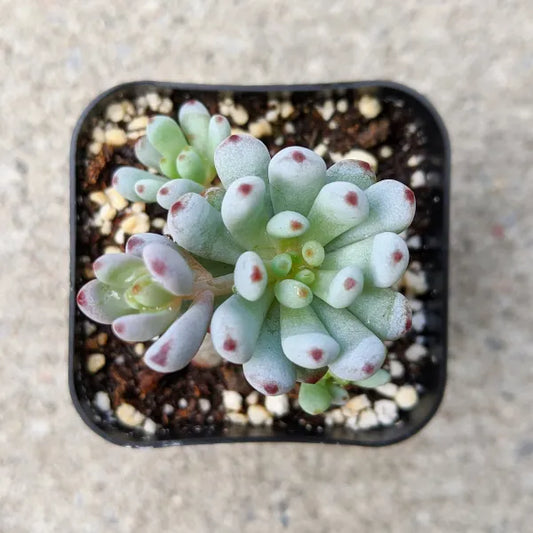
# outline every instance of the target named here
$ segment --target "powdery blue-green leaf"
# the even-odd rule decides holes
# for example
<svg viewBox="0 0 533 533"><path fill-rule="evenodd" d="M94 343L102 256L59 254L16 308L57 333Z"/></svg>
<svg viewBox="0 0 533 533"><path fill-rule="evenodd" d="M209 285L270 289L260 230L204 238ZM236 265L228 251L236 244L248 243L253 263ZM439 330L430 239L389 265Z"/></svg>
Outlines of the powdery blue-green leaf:
<svg viewBox="0 0 533 533"><path fill-rule="evenodd" d="M310 305L301 309L291 309L282 305L280 318L282 347L286 356L295 364L308 369L317 369L325 366L337 358L340 351L340 347L336 340L330 335Z"/></svg>
<svg viewBox="0 0 533 533"><path fill-rule="evenodd" d="M234 180L229 186L222 202L221 213L224 224L236 241L247 249L256 250L264 246L269 242L266 233L266 226L271 214L270 208L266 194L266 188L264 182L260 177L248 176Z"/></svg>
<svg viewBox="0 0 533 533"><path fill-rule="evenodd" d="M302 247L302 256L305 262L309 265L313 267L317 267L321 266L325 258L325 251L322 245L317 241L312 240L304 243Z"/></svg>
<svg viewBox="0 0 533 533"><path fill-rule="evenodd" d="M206 334L213 310L213 294L209 291L203 291L196 296L188 310L176 320L160 338L147 349L144 358L145 363L151 368L156 371L165 373L174 372L183 368L190 362L200 347Z"/></svg>
<svg viewBox="0 0 533 533"><path fill-rule="evenodd" d="M326 185L319 192L308 215L311 228L306 235L306 239L315 240L325 245L338 236L350 229L360 224L369 216L369 205L365 193L358 187L348 182L334 182Z"/></svg>
<svg viewBox="0 0 533 533"><path fill-rule="evenodd" d="M131 167L121 167L115 171L112 180L112 185L123 197L133 202L143 201L143 199L136 193L135 188L136 183L141 180L150 179L154 178L154 175L147 171Z"/></svg>
<svg viewBox="0 0 533 533"><path fill-rule="evenodd" d="M250 359L255 348L261 327L273 299L273 294L271 290L267 290L259 300L251 302L238 295L233 295L221 304L213 314L210 330L214 348L222 357L232 363L241 364Z"/></svg>
<svg viewBox="0 0 533 533"><path fill-rule="evenodd" d="M360 224L341 235L329 244L328 250L333 250L364 239L382 232L390 232L399 233L408 227L413 220L416 208L415 196L412 190L396 180L387 179L379 182L371 186L365 191L370 210L368 218Z"/></svg>
<svg viewBox="0 0 533 533"><path fill-rule="evenodd" d="M205 185L210 182L211 176L206 161L200 156L196 150L189 146L186 146L176 159L176 167L178 172L181 177Z"/></svg>
<svg viewBox="0 0 533 533"><path fill-rule="evenodd" d="M127 342L142 342L147 341L161 334L172 324L179 314L179 308L177 309L163 310L156 312L151 312L132 314L120 317L113 321L112 328L115 335L119 338Z"/></svg>
<svg viewBox="0 0 533 533"><path fill-rule="evenodd" d="M155 169L160 170L159 164L162 156L150 143L146 135L138 139L135 145L134 149L136 157L141 163L147 167Z"/></svg>
<svg viewBox="0 0 533 533"><path fill-rule="evenodd" d="M336 250L332 252L328 252L322 265L322 269L336 269L351 265L356 265L364 272L365 281L377 287L389 287L400 279L408 265L409 259L409 252L405 241L395 233L385 232Z"/></svg>
<svg viewBox="0 0 533 533"><path fill-rule="evenodd" d="M356 381L353 383L360 387L372 389L383 385L391 381L391 377L389 373L384 369L379 369L370 377L363 380Z"/></svg>
<svg viewBox="0 0 533 533"><path fill-rule="evenodd" d="M313 299L313 294L310 288L301 282L293 279L284 279L275 284L274 289L275 295L278 301L283 305L292 309L299 309L309 305Z"/></svg>
<svg viewBox="0 0 533 533"><path fill-rule="evenodd" d="M169 117L161 115L152 118L147 127L147 138L151 145L166 159L174 162L180 153L187 144L185 137L177 122Z"/></svg>
<svg viewBox="0 0 533 533"><path fill-rule="evenodd" d="M160 188L166 184L169 180L152 175L152 177L147 179L142 179L137 181L134 188L135 192L143 201L152 203L156 201L157 197L157 193Z"/></svg>
<svg viewBox="0 0 533 533"><path fill-rule="evenodd" d="M175 244L169 239L159 234L151 233L140 233L132 236L127 240L125 248L126 253L142 258L144 247L151 243L157 243L162 244L176 250L177 248Z"/></svg>
<svg viewBox="0 0 533 533"><path fill-rule="evenodd" d="M365 190L376 182L376 177L369 164L364 161L349 159L345 159L336 163L328 169L326 173L327 181L330 182L342 181L351 183L363 190Z"/></svg>
<svg viewBox="0 0 533 533"><path fill-rule="evenodd" d="M256 301L263 295L266 289L268 281L268 275L264 264L260 256L256 252L249 251L244 253L239 257L235 266L234 276L235 286L239 294L244 298L250 301Z"/></svg>
<svg viewBox="0 0 533 533"><path fill-rule="evenodd" d="M286 357L283 353L280 341L279 328L279 305L274 305L270 309L262 328L251 358L243 366L243 373L249 384L264 395L276 395L289 392L296 382L296 368Z"/></svg>
<svg viewBox="0 0 533 533"><path fill-rule="evenodd" d="M137 312L127 304L124 298L122 290L113 288L105 284L98 280L91 280L81 288L77 295L76 300L79 308L87 317L99 323L106 324L110 324L117 318L123 315Z"/></svg>
<svg viewBox="0 0 533 533"><path fill-rule="evenodd" d="M195 193L187 193L171 206L168 216L168 230L175 242L190 252L204 258L230 264L234 264L244 250L235 242L224 225L220 213L208 203L206 199Z"/></svg>
<svg viewBox="0 0 533 533"><path fill-rule="evenodd" d="M318 382L327 372L327 367L318 368L314 369L310 369L295 365L296 369L296 380L301 383L309 383L313 384Z"/></svg>
<svg viewBox="0 0 533 533"><path fill-rule="evenodd" d="M160 206L167 210L184 194L190 192L201 193L203 190L203 186L197 182L183 178L181 179L169 180L158 190L156 200Z"/></svg>
<svg viewBox="0 0 533 533"><path fill-rule="evenodd" d="M210 160L213 162L215 151L219 144L231 135L231 127L228 121L224 116L218 114L212 116L209 123L208 133L209 155Z"/></svg>
<svg viewBox="0 0 533 533"><path fill-rule="evenodd" d="M383 340L395 340L401 337L411 328L412 322L412 314L408 299L400 293L386 288L379 288L369 287L364 290L350 306L348 309L367 327Z"/></svg>
<svg viewBox="0 0 533 533"><path fill-rule="evenodd" d="M96 278L102 282L115 288L123 289L129 286L137 277L146 272L143 261L139 257L129 254L105 254L96 259L93 263L93 268Z"/></svg>
<svg viewBox="0 0 533 533"><path fill-rule="evenodd" d="M306 217L294 211L283 211L272 217L268 222L266 229L268 234L273 237L281 239L298 237L304 234L309 228L309 222Z"/></svg>
<svg viewBox="0 0 533 533"><path fill-rule="evenodd" d="M326 166L322 158L309 149L301 147L289 147L281 150L273 157L269 165L268 172L270 187L270 194L275 214L284 211L295 211L302 214L307 215L317 195L326 182Z"/></svg>
<svg viewBox="0 0 533 533"><path fill-rule="evenodd" d="M262 142L247 134L239 134L237 135L232 135L219 144L215 151L214 157L214 161L218 176L226 189L237 179L247 176L258 176L266 182L268 171L268 167L270 160L270 155L267 148Z"/></svg>
<svg viewBox="0 0 533 533"><path fill-rule="evenodd" d="M332 397L326 385L321 383L314 384L302 383L299 391L298 402L301 408L307 413L313 415L322 413L330 407L332 403Z"/></svg>
<svg viewBox="0 0 533 533"><path fill-rule="evenodd" d="M319 299L315 299L312 305L316 313L331 335L339 343L341 350L339 357L329 365L330 372L340 379L354 381L365 379L373 374L383 363L386 353L386 349L383 343L352 314L346 310L337 310L324 303Z"/></svg>
<svg viewBox="0 0 533 533"><path fill-rule="evenodd" d="M143 256L144 262L153 279L159 283L167 290L175 295L189 295L192 293L194 278L193 272L179 252L163 244L157 243L152 243L144 247L143 252Z"/></svg>
<svg viewBox="0 0 533 533"><path fill-rule="evenodd" d="M334 270L318 270L315 274L315 281L312 287L313 293L331 306L338 309L345 308L352 304L361 292L363 288L364 280L363 273L359 267L351 265L338 271Z"/></svg>

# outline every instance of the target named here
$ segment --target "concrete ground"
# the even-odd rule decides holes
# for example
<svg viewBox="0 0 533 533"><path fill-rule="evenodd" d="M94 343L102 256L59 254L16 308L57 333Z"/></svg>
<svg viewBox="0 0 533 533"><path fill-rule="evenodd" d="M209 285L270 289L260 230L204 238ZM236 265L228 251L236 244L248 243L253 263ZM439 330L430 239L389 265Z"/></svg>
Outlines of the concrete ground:
<svg viewBox="0 0 533 533"><path fill-rule="evenodd" d="M142 1L43 2L38 0L0 1L0 104L1 112L0 159L0 354L0 532L270 531L336 531L529 532L533 486L532 283L529 275L533 258L532 169L533 3L526 1L333 1ZM67 390L68 198L68 147L71 130L82 108L100 91L126 80L147 79L218 83L311 82L387 78L410 84L431 98L447 122L453 145L450 343L450 374L445 402L433 422L415 438L384 450L287 444L229 445L136 451L114 447L88 431L72 408Z"/></svg>

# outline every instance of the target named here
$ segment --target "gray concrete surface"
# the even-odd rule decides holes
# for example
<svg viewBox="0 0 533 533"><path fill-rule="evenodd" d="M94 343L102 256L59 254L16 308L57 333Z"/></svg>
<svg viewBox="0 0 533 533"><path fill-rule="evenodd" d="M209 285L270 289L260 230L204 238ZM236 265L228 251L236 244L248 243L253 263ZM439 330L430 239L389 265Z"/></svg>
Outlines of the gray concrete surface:
<svg viewBox="0 0 533 533"><path fill-rule="evenodd" d="M270 531L515 532L529 531L533 486L532 283L529 275L533 258L532 169L533 3L526 1L314 1L112 1L69 2L29 0L0 0L0 96L1 118L0 153L0 356L0 532ZM271 83L389 78L409 84L429 96L445 118L453 140L453 175L450 375L446 398L437 418L417 437L400 445L380 450L296 445L241 445L136 451L114 447L87 430L69 403L66 369L68 243L68 148L70 133L80 111L93 96L116 83L141 78L198 82Z"/></svg>

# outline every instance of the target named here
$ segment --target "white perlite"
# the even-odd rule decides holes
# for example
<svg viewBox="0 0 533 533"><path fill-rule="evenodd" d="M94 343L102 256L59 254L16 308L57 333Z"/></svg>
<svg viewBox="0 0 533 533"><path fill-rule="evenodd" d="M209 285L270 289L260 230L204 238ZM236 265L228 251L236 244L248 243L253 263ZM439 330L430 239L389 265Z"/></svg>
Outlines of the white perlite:
<svg viewBox="0 0 533 533"><path fill-rule="evenodd" d="M130 234L145 233L149 231L150 225L150 221L149 216L145 213L134 213L121 220L120 227L125 233Z"/></svg>
<svg viewBox="0 0 533 533"><path fill-rule="evenodd" d="M370 429L379 425L379 422L376 414L374 410L370 408L367 408L360 412L357 421L359 428L364 429Z"/></svg>
<svg viewBox="0 0 533 533"><path fill-rule="evenodd" d="M335 112L335 107L332 100L328 99L329 100L326 100L322 106L316 106L316 108L321 115L322 117L325 121L329 121Z"/></svg>
<svg viewBox="0 0 533 533"><path fill-rule="evenodd" d="M94 374L104 367L106 360L105 355L101 353L94 353L89 355L87 360L86 367L89 373Z"/></svg>
<svg viewBox="0 0 533 533"><path fill-rule="evenodd" d="M366 95L361 97L358 103L358 109L362 116L368 119L372 119L379 115L382 109L382 107L378 99L372 96Z"/></svg>
<svg viewBox="0 0 533 533"><path fill-rule="evenodd" d="M388 398L394 398L397 392L398 388L399 387L395 384L390 382L383 385L376 387L376 391L383 396L387 397Z"/></svg>
<svg viewBox="0 0 533 533"><path fill-rule="evenodd" d="M143 424L143 429L146 434L153 435L156 433L157 429L157 425L152 419L148 418L147 417Z"/></svg>
<svg viewBox="0 0 533 533"><path fill-rule="evenodd" d="M275 396L267 396L265 399L265 405L266 409L276 417L280 417L284 416L289 413L289 402L288 398L286 394Z"/></svg>
<svg viewBox="0 0 533 533"><path fill-rule="evenodd" d="M241 105L237 105L230 109L229 113L235 124L241 126L247 123L249 119L248 111Z"/></svg>
<svg viewBox="0 0 533 533"><path fill-rule="evenodd" d="M379 400L374 403L374 410L376 414L378 420L381 424L386 426L394 424L398 419L398 408L395 402L391 400L382 399L384 400Z"/></svg>
<svg viewBox="0 0 533 533"><path fill-rule="evenodd" d="M343 98L339 100L336 105L336 108L339 113L345 113L348 109L348 100L345 98Z"/></svg>
<svg viewBox="0 0 533 533"><path fill-rule="evenodd" d="M314 148L314 152L318 154L321 158L322 157L327 153L328 149L326 145L324 143L320 143Z"/></svg>
<svg viewBox="0 0 533 533"><path fill-rule="evenodd" d="M280 106L280 111L282 118L286 119L287 118L294 112L294 107L291 102L287 101L283 101Z"/></svg>
<svg viewBox="0 0 533 533"><path fill-rule="evenodd" d="M246 397L246 401L247 405L254 405L258 403L259 399L259 394L257 391L253 391Z"/></svg>
<svg viewBox="0 0 533 533"><path fill-rule="evenodd" d="M162 408L162 410L163 414L167 415L167 416L173 413L175 409L174 408L171 404L165 403Z"/></svg>
<svg viewBox="0 0 533 533"><path fill-rule="evenodd" d="M390 157L393 153L393 151L391 147L389 146L383 146L380 150L379 155L383 158L385 159Z"/></svg>
<svg viewBox="0 0 533 533"><path fill-rule="evenodd" d="M347 417L354 416L362 410L371 406L371 403L366 394L362 394L356 396L352 398L340 409L343 415Z"/></svg>
<svg viewBox="0 0 533 533"><path fill-rule="evenodd" d="M415 272L411 270L407 270L404 275L403 281L408 292L414 294L423 294L427 292L428 288L425 272L421 271L419 272Z"/></svg>
<svg viewBox="0 0 533 533"><path fill-rule="evenodd" d="M427 322L425 313L422 311L413 314L412 319L412 326L414 330L419 332L423 330L425 327Z"/></svg>
<svg viewBox="0 0 533 533"><path fill-rule="evenodd" d="M105 142L112 146L123 146L127 141L127 136L125 131L119 128L113 128L105 131Z"/></svg>
<svg viewBox="0 0 533 533"><path fill-rule="evenodd" d="M242 396L238 392L229 390L225 390L222 392L223 402L224 408L228 411L232 411L237 412L241 410L243 401Z"/></svg>
<svg viewBox="0 0 533 533"><path fill-rule="evenodd" d="M345 424L344 424L347 429L349 429L353 431L357 431L359 428L357 416L351 416L346 419Z"/></svg>
<svg viewBox="0 0 533 533"><path fill-rule="evenodd" d="M405 370L403 365L400 361L396 360L391 360L389 366L389 371L393 379L399 379L403 377L405 373Z"/></svg>
<svg viewBox="0 0 533 533"><path fill-rule="evenodd" d="M260 138L268 136L272 134L272 129L271 125L267 120L262 118L250 124L248 128L249 132L253 137Z"/></svg>
<svg viewBox="0 0 533 533"><path fill-rule="evenodd" d="M211 408L211 401L205 398L200 398L198 401L199 408L201 412L205 414L205 413L209 412Z"/></svg>
<svg viewBox="0 0 533 533"><path fill-rule="evenodd" d="M409 410L413 408L418 402L418 394L415 388L411 385L404 385L399 388L397 393L394 399L399 408L403 410Z"/></svg>
<svg viewBox="0 0 533 533"><path fill-rule="evenodd" d="M152 111L158 111L159 107L161 104L161 97L156 93L150 93L146 94L146 100L148 105Z"/></svg>
<svg viewBox="0 0 533 533"><path fill-rule="evenodd" d="M412 188L416 188L424 186L426 183L426 178L425 173L421 170L416 170L412 175L410 180L410 184Z"/></svg>
<svg viewBox="0 0 533 533"><path fill-rule="evenodd" d="M127 403L122 403L116 410L116 415L119 422L126 426L131 427L136 427L142 424L145 420L145 416L137 410L131 405Z"/></svg>
<svg viewBox="0 0 533 533"><path fill-rule="evenodd" d="M259 404L251 405L247 408L247 413L250 423L255 426L260 426L266 424L271 417L270 413L265 409L265 407Z"/></svg>
<svg viewBox="0 0 533 533"><path fill-rule="evenodd" d="M95 395L93 401L94 406L102 412L109 412L111 409L111 403L109 395L103 391L98 391Z"/></svg>
<svg viewBox="0 0 533 533"><path fill-rule="evenodd" d="M235 412L230 412L226 414L226 419L232 423L240 425L246 425L248 422L248 417L246 414Z"/></svg>
<svg viewBox="0 0 533 533"><path fill-rule="evenodd" d="M123 107L120 103L115 103L108 106L106 110L106 117L113 122L117 123L123 120L125 115L125 111Z"/></svg>
<svg viewBox="0 0 533 533"><path fill-rule="evenodd" d="M405 355L407 360L414 363L418 362L427 355L427 348L423 345L416 343L413 344L406 350Z"/></svg>
<svg viewBox="0 0 533 533"><path fill-rule="evenodd" d="M178 407L179 409L183 409L187 408L188 404L188 401L184 398L180 398L178 401Z"/></svg>

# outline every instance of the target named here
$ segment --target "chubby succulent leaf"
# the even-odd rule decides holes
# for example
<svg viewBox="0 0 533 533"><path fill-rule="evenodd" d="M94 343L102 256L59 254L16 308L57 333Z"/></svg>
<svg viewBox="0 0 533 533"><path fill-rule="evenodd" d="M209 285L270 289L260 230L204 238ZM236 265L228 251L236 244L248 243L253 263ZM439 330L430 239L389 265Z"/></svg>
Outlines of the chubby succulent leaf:
<svg viewBox="0 0 533 533"><path fill-rule="evenodd" d="M148 244L155 243L162 244L176 250L177 248L173 242L167 238L161 235L153 233L141 233L130 236L126 243L125 250L126 254L130 254L142 258L144 249Z"/></svg>
<svg viewBox="0 0 533 533"><path fill-rule="evenodd" d="M378 387L387 383L391 381L391 377L389 373L384 369L379 369L371 376L363 380L355 381L353 383L360 387L372 389Z"/></svg>
<svg viewBox="0 0 533 533"><path fill-rule="evenodd" d="M187 144L187 140L177 122L169 117L161 115L159 115L152 118L147 127L146 135L150 143L166 160L171 161L175 164L175 160Z"/></svg>
<svg viewBox="0 0 533 533"><path fill-rule="evenodd" d="M328 383L327 386L329 392L331 396L331 405L344 405L349 399L349 394L347 390L342 386L338 384L334 383Z"/></svg>
<svg viewBox="0 0 533 533"><path fill-rule="evenodd" d="M371 186L365 191L370 209L368 218L358 225L346 232L330 243L327 250L334 250L377 234L383 232L390 232L399 233L408 227L413 220L416 208L415 196L411 189L396 180L386 179Z"/></svg>
<svg viewBox="0 0 533 533"><path fill-rule="evenodd" d="M321 266L325 258L325 251L322 245L317 241L312 240L304 243L302 247L302 256L305 262L309 265L313 267L317 267Z"/></svg>
<svg viewBox="0 0 533 533"><path fill-rule="evenodd" d="M208 156L208 136L210 116L206 107L200 102L196 100L189 100L180 107L178 117L179 124L191 146L206 160Z"/></svg>
<svg viewBox="0 0 533 533"><path fill-rule="evenodd" d="M279 306L273 304L264 322L251 358L243 366L244 375L250 385L263 394L268 395L276 395L289 392L296 383L296 368L286 357L282 350L279 333Z"/></svg>
<svg viewBox="0 0 533 533"><path fill-rule="evenodd" d="M256 252L249 251L242 254L237 261L234 274L235 286L239 294L244 298L250 301L256 301L263 295L266 289L268 281L268 276L266 268L260 256Z"/></svg>
<svg viewBox="0 0 533 533"><path fill-rule="evenodd" d="M218 114L212 116L209 123L208 132L209 156L210 161L214 161L215 150L221 142L231 135L231 127L229 121L223 116Z"/></svg>
<svg viewBox="0 0 533 533"><path fill-rule="evenodd" d="M329 332L337 341L341 348L340 355L329 366L331 372L340 379L355 381L365 379L375 373L382 366L386 353L386 348L379 338L369 330L352 314L348 311L343 309L337 310L324 303L319 299L315 299L312 305L316 313Z"/></svg>
<svg viewBox="0 0 533 533"><path fill-rule="evenodd" d="M340 181L352 183L361 189L365 190L376 182L376 177L369 164L364 161L349 159L345 159L336 163L329 168L326 173L327 182L333 182Z"/></svg>
<svg viewBox="0 0 533 533"><path fill-rule="evenodd" d="M318 382L321 378L325 376L328 370L327 367L325 367L314 369L310 369L295 365L296 369L296 378L297 382L304 383L309 383L313 384Z"/></svg>
<svg viewBox="0 0 533 533"><path fill-rule="evenodd" d="M315 199L308 216L311 228L306 235L306 239L315 240L325 245L338 236L362 222L369 216L369 205L365 194L358 186L345 182L334 182L326 185L322 188Z"/></svg>
<svg viewBox="0 0 533 533"><path fill-rule="evenodd" d="M169 182L169 180L155 176L150 177L152 178L138 180L135 185L134 189L136 194L145 202L155 202L157 198L157 193L160 188Z"/></svg>
<svg viewBox="0 0 533 533"><path fill-rule="evenodd" d="M275 256L268 264L268 266L273 276L279 278L283 278L288 275L293 266L293 262L292 258L290 254L285 252Z"/></svg>
<svg viewBox="0 0 533 533"><path fill-rule="evenodd" d="M171 206L168 216L168 229L175 242L190 252L204 258L231 264L235 264L243 249L235 243L230 234L223 224L221 215L215 208L210 205L206 199L195 193L187 193Z"/></svg>
<svg viewBox="0 0 533 533"><path fill-rule="evenodd" d="M135 145L134 149L136 157L141 163L147 167L155 169L159 171L160 169L160 161L162 157L161 153L156 150L150 143L147 136L145 135L138 139Z"/></svg>
<svg viewBox="0 0 533 533"><path fill-rule="evenodd" d="M179 314L179 307L177 308L167 309L156 312L150 312L126 315L115 319L112 324L112 328L115 335L119 338L127 342L140 342L147 341L161 334L172 324Z"/></svg>
<svg viewBox="0 0 533 533"><path fill-rule="evenodd" d="M188 295L192 293L194 278L193 272L179 252L163 244L157 243L152 243L144 247L143 252L143 256L144 262L153 279L159 283L168 291L175 295L181 296Z"/></svg>
<svg viewBox="0 0 533 533"><path fill-rule="evenodd" d="M250 359L256 344L265 317L273 299L273 294L271 290L267 290L257 301L251 302L238 295L233 295L221 304L214 313L210 329L213 345L216 351L225 359L233 363L242 364Z"/></svg>
<svg viewBox="0 0 533 533"><path fill-rule="evenodd" d="M306 217L294 211L281 211L270 219L266 227L267 233L274 238L285 239L302 236L309 228L310 224Z"/></svg>
<svg viewBox="0 0 533 533"><path fill-rule="evenodd" d="M159 283L155 282L151 276L148 274L139 278L126 290L124 295L127 302L130 306L139 310L156 309L161 309L170 305L176 299L174 295L162 287Z"/></svg>
<svg viewBox="0 0 533 533"><path fill-rule="evenodd" d="M383 340L395 340L401 337L411 328L412 320L412 314L408 299L400 293L386 288L367 287L348 308L361 322Z"/></svg>
<svg viewBox="0 0 533 533"><path fill-rule="evenodd" d="M253 250L267 245L266 225L271 213L267 200L265 183L261 178L253 176L247 176L234 180L228 188L222 202L221 213L224 224L234 238L240 245Z"/></svg>
<svg viewBox="0 0 533 533"><path fill-rule="evenodd" d="M322 413L330 407L332 403L332 396L326 384L320 382L315 384L302 383L300 387L298 398L298 403L303 410L309 414L314 415Z"/></svg>
<svg viewBox="0 0 533 533"><path fill-rule="evenodd" d="M292 279L285 279L276 283L274 287L275 295L278 301L285 306L294 309L299 309L309 305L313 299L313 294L310 288L302 282Z"/></svg>
<svg viewBox="0 0 533 533"><path fill-rule="evenodd" d="M268 169L268 174L270 186L270 194L275 214L284 211L295 211L304 215L308 213L317 195L326 182L326 166L322 158L312 151L301 147L289 147L281 150L271 159Z"/></svg>
<svg viewBox="0 0 533 533"><path fill-rule="evenodd" d="M197 182L183 178L182 179L170 180L158 189L156 200L160 206L167 210L183 195L189 192L201 193L203 190L203 186Z"/></svg>
<svg viewBox="0 0 533 533"><path fill-rule="evenodd" d="M145 363L151 368L156 371L165 373L174 372L183 368L191 361L201 345L207 331L213 310L213 294L209 291L203 291L196 296L188 310L176 320L160 338L147 349L144 358Z"/></svg>
<svg viewBox="0 0 533 533"><path fill-rule="evenodd" d="M176 163L176 167L178 172L181 177L198 183L204 185L210 182L212 177L209 173L207 165L204 159L198 154L196 150L189 146L187 146L182 151L177 158Z"/></svg>
<svg viewBox="0 0 533 533"><path fill-rule="evenodd" d="M110 324L117 318L123 315L137 312L133 308L128 305L124 298L123 291L109 286L96 279L90 281L81 288L78 293L76 299L78 305L81 311L88 317L96 322L103 324Z"/></svg>
<svg viewBox="0 0 533 533"><path fill-rule="evenodd" d="M222 187L210 187L203 192L203 195L210 205L220 212L222 207L222 203L226 192Z"/></svg>
<svg viewBox="0 0 533 533"><path fill-rule="evenodd" d="M328 269L335 269L351 265L356 265L363 271L366 281L377 287L389 287L400 279L408 265L409 259L409 252L405 241L395 233L385 232L328 253L321 268Z"/></svg>
<svg viewBox="0 0 533 533"><path fill-rule="evenodd" d="M300 309L292 309L282 305L280 317L282 347L285 354L292 362L301 367L309 369L317 369L326 366L338 357L340 351L340 347L336 340L330 335L310 305Z"/></svg>
<svg viewBox="0 0 533 533"><path fill-rule="evenodd" d="M102 282L114 288L124 289L130 285L137 277L146 272L143 261L139 257L129 254L120 254L105 254L96 259L93 263L93 268L96 278Z"/></svg>
<svg viewBox="0 0 533 533"><path fill-rule="evenodd" d="M316 278L316 277L315 273L311 270L306 268L303 268L294 274L294 279L303 283L309 286L310 286L315 282Z"/></svg>
<svg viewBox="0 0 533 533"><path fill-rule="evenodd" d="M135 186L138 181L153 179L154 175L147 171L131 167L120 167L115 172L112 179L112 185L123 197L133 202L139 202L144 200L135 192Z"/></svg>
<svg viewBox="0 0 533 533"><path fill-rule="evenodd" d="M345 308L352 304L361 292L363 288L364 280L363 273L359 267L352 265L344 268L338 271L334 270L316 270L315 281L312 287L313 293L331 306L338 309Z"/></svg>
<svg viewBox="0 0 533 533"><path fill-rule="evenodd" d="M247 134L232 135L219 144L215 151L214 157L214 161L218 176L226 189L228 189L232 182L239 178L250 176L256 176L266 181L268 173L268 167L270 160L270 155L267 148L262 142Z"/></svg>

